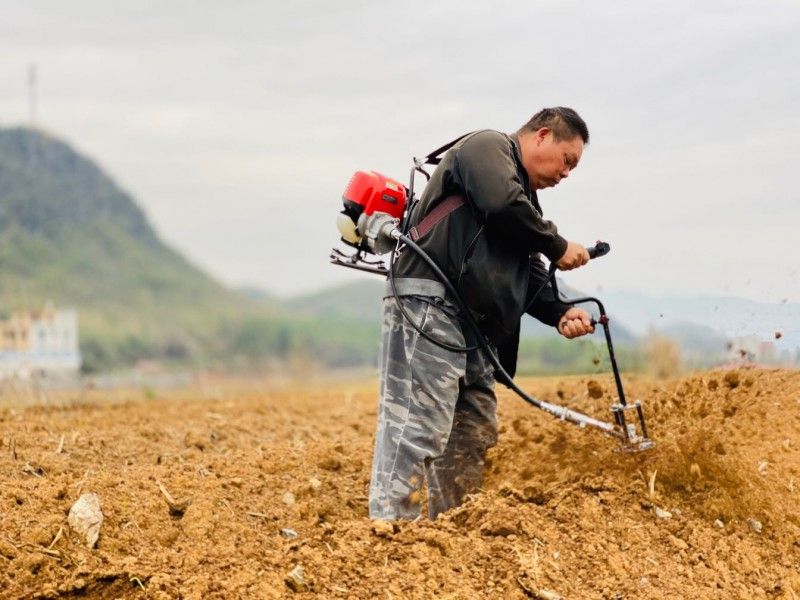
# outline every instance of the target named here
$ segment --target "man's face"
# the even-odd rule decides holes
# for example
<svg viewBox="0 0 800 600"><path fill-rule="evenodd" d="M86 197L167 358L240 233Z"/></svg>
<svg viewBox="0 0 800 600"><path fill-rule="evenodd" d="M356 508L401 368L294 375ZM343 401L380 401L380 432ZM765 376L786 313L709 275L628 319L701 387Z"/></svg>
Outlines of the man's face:
<svg viewBox="0 0 800 600"><path fill-rule="evenodd" d="M580 135L568 140L555 141L552 131L547 128L542 128L535 133L534 142L530 158L526 167L532 187L537 190L555 186L564 178L568 177L571 171L576 168L581 158L584 145Z"/></svg>

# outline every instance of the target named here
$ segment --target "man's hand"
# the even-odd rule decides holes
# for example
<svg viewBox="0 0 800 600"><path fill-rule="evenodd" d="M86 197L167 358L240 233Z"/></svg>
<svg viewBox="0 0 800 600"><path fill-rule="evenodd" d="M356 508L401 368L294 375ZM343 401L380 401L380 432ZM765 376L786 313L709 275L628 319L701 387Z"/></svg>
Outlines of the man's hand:
<svg viewBox="0 0 800 600"><path fill-rule="evenodd" d="M584 246L578 243L570 241L564 254L556 262L557 267L561 270L569 270L577 268L586 264L589 260L589 256L588 252Z"/></svg>
<svg viewBox="0 0 800 600"><path fill-rule="evenodd" d="M558 325L558 330L565 338L571 339L595 332L595 328L591 323L591 316L585 311L581 309L573 307L568 310L560 319Z"/></svg>

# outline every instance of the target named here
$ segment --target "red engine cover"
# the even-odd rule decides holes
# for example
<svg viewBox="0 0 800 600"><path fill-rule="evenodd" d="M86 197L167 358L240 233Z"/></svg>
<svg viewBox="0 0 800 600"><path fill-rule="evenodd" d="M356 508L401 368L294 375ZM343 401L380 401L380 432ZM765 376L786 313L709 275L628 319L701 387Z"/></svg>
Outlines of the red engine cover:
<svg viewBox="0 0 800 600"><path fill-rule="evenodd" d="M378 212L383 212L402 219L406 204L406 187L399 182L373 171L357 171L352 177L343 194L343 199L346 208L359 212L364 212L368 215Z"/></svg>

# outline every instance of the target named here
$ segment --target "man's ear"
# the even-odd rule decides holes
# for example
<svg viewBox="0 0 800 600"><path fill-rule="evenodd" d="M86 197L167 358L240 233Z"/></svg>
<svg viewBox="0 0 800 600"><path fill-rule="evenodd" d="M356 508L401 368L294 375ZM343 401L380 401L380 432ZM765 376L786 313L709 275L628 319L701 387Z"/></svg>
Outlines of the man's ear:
<svg viewBox="0 0 800 600"><path fill-rule="evenodd" d="M536 144L537 146L541 144L547 136L551 134L551 130L547 127L542 127L536 131L535 136Z"/></svg>

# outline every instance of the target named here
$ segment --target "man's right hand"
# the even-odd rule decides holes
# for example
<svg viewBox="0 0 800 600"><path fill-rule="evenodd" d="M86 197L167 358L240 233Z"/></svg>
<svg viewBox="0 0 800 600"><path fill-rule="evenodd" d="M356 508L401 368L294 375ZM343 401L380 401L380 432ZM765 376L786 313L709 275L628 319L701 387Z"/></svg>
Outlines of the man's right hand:
<svg viewBox="0 0 800 600"><path fill-rule="evenodd" d="M584 265L589 261L589 256L588 252L584 246L578 243L570 241L564 254L556 262L557 267L561 270L571 270Z"/></svg>

